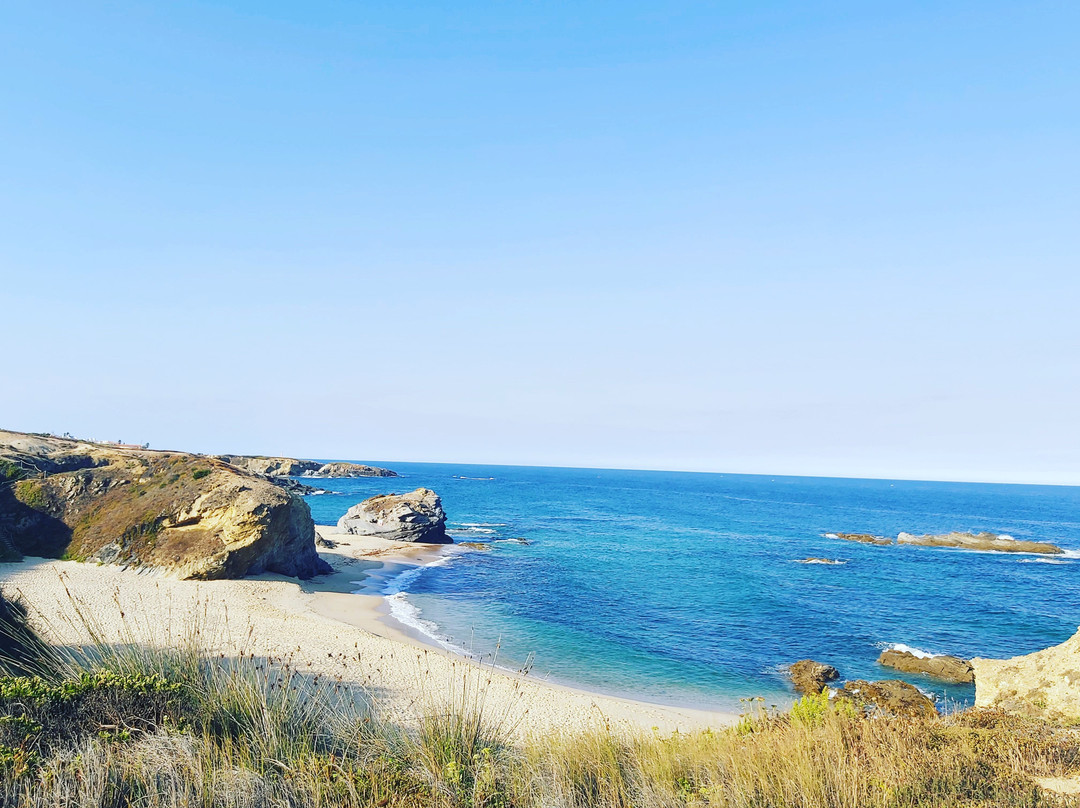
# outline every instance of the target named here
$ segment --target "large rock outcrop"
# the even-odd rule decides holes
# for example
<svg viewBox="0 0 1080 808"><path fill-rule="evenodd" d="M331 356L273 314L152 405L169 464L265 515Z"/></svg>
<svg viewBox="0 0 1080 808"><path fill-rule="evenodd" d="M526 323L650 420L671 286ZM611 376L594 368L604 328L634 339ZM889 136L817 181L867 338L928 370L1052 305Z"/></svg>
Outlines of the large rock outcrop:
<svg viewBox="0 0 1080 808"><path fill-rule="evenodd" d="M337 462L323 463L319 461L277 457L226 455L218 455L216 458L250 472L273 478L278 477L343 478L364 477L397 477L396 472L383 468L347 462Z"/></svg>
<svg viewBox="0 0 1080 808"><path fill-rule="evenodd" d="M878 657L878 664L904 672L919 674L947 682L971 684L974 680L973 667L969 661L951 655L921 655L902 650L887 649Z"/></svg>
<svg viewBox="0 0 1080 808"><path fill-rule="evenodd" d="M1080 630L1063 644L1030 654L1005 660L984 659L978 658L972 660L975 675L977 707L992 707L1015 713L1068 723L1080 723Z"/></svg>
<svg viewBox="0 0 1080 808"><path fill-rule="evenodd" d="M975 533L955 532L939 534L915 535L901 531L894 543L927 547L952 548L993 552L1014 553L1057 554L1064 553L1063 549L1051 543L1016 539L1007 535L988 532ZM871 534L841 533L826 533L825 537L881 546L893 545L894 541L890 538Z"/></svg>
<svg viewBox="0 0 1080 808"><path fill-rule="evenodd" d="M267 571L305 578L331 570L316 554L313 522L306 502L260 477L209 457L0 431L0 498L0 546L7 553L71 558L162 569L186 579L235 578Z"/></svg>
<svg viewBox="0 0 1080 808"><path fill-rule="evenodd" d="M934 547L940 547L1011 553L1060 554L1064 552L1061 548L1050 543L1014 539L1008 536L988 532L974 533L951 532L947 534L925 535L914 535L907 533L900 533L897 539L897 544L903 544Z"/></svg>
<svg viewBox="0 0 1080 808"><path fill-rule="evenodd" d="M428 543L448 543L452 541L445 531L446 515L443 510L439 496L429 489L419 488L407 494L387 494L370 498L352 507L338 522L338 526L351 534L378 536L398 541Z"/></svg>

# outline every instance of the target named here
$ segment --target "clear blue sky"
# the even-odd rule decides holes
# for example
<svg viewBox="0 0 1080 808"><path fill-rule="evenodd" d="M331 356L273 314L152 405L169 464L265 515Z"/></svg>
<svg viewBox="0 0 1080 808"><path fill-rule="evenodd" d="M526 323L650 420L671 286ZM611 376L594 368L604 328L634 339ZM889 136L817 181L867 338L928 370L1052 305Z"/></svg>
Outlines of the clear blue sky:
<svg viewBox="0 0 1080 808"><path fill-rule="evenodd" d="M5 339L0 425L191 449L379 460L421 460L1080 483L1080 4L1065 2L797 3L666 3L56 2L7 2L0 25L0 289Z"/></svg>

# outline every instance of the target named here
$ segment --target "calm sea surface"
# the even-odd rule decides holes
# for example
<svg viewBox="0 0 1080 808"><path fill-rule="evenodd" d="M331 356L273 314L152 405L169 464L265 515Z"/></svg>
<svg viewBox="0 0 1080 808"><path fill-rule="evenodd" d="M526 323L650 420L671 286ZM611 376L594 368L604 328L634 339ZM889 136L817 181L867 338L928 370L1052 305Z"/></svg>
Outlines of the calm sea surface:
<svg viewBox="0 0 1080 808"><path fill-rule="evenodd" d="M520 467L390 463L402 477L313 481L333 492L307 498L317 524L334 524L349 506L375 494L429 487L441 495L455 540L490 543L490 551L455 551L435 565L403 573L384 589L396 616L439 643L485 655L499 647L499 664L514 668L533 662L532 676L656 702L728 709L755 695L781 705L793 699L780 667L807 656L836 666L844 678L904 678L953 701L970 702L974 690L898 674L875 665L877 656L888 644L903 644L934 653L998 657L1028 653L1066 640L1080 625L1080 488ZM988 531L1056 543L1070 551L1066 557L1049 558L903 546L875 547L825 538L829 532L935 533L955 530ZM808 556L842 560L836 565L796 563Z"/></svg>

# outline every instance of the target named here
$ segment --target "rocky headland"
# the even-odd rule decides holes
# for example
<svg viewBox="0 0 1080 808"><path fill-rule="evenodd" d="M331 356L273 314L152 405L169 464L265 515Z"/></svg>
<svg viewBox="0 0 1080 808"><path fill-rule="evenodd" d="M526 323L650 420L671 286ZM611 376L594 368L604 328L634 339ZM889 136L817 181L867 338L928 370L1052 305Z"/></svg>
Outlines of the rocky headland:
<svg viewBox="0 0 1080 808"><path fill-rule="evenodd" d="M383 537L397 541L423 543L451 543L452 539L445 532L446 517L439 496L429 489L419 488L407 494L386 494L370 498L350 508L338 523L338 527L351 534Z"/></svg>
<svg viewBox="0 0 1080 808"><path fill-rule="evenodd" d="M27 555L121 564L138 568L156 568L186 579L236 578L268 571L305 578L331 570L316 554L314 526L308 505L300 498L263 478L213 458L191 454L0 431L0 552L12 560Z"/></svg>
<svg viewBox="0 0 1080 808"><path fill-rule="evenodd" d="M896 539L870 534L836 533L825 534L827 538L831 538L880 546L886 546L897 544L944 548L952 548L991 552L1057 555L1064 553L1063 549L1051 543L1016 539L1010 536L988 532L973 533L956 531L943 534L914 535L902 531Z"/></svg>
<svg viewBox="0 0 1080 808"><path fill-rule="evenodd" d="M269 477L342 478L371 477L398 477L397 472L384 468L347 462L335 462L325 463L318 461L279 457L232 455L218 455L214 458L230 464L247 471Z"/></svg>
<svg viewBox="0 0 1080 808"><path fill-rule="evenodd" d="M972 660L976 686L976 707L986 707L1071 725L1080 724L1080 629L1071 638L1059 645L1026 655L1003 660L977 658Z"/></svg>

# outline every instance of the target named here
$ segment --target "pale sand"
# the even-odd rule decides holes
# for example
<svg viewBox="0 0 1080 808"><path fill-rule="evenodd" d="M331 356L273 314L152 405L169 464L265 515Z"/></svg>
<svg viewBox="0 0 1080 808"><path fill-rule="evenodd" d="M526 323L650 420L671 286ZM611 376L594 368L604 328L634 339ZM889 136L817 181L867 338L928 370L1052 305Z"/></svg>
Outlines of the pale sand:
<svg viewBox="0 0 1080 808"><path fill-rule="evenodd" d="M245 654L288 660L298 668L360 686L394 719L408 723L424 708L444 699L474 676L487 684L486 710L520 735L573 731L600 726L668 732L732 725L738 715L656 705L585 692L478 664L458 655L427 645L390 617L380 594L352 594L380 590L382 581L409 565L428 563L444 552L439 546L407 545L376 538L350 536L320 525L319 534L338 545L319 550L336 572L309 582L269 574L241 580L198 582L180 581L165 575L75 562L35 559L0 565L0 583L7 594L21 593L53 641L75 645L88 642L86 623L74 619L70 591L106 641L166 645L180 641L199 625L199 642L208 653Z"/></svg>

